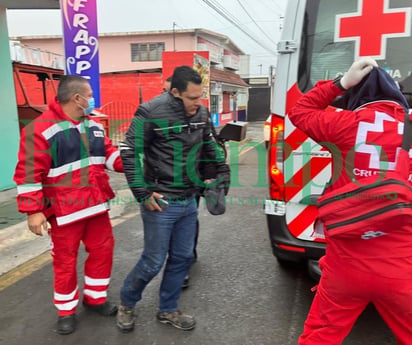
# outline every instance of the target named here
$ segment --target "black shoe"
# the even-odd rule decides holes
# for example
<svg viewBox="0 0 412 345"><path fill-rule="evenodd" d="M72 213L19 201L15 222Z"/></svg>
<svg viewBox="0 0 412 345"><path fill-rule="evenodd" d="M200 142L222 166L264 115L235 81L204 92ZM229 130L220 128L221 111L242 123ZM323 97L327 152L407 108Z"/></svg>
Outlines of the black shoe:
<svg viewBox="0 0 412 345"><path fill-rule="evenodd" d="M99 314L103 316L112 316L116 315L118 309L116 305L108 301L104 302L104 303L96 305L91 305L83 302L83 304L86 308Z"/></svg>
<svg viewBox="0 0 412 345"><path fill-rule="evenodd" d="M58 317L57 326L57 332L62 335L66 335L74 332L76 327L76 321L75 314L70 314L72 315L60 316Z"/></svg>
<svg viewBox="0 0 412 345"><path fill-rule="evenodd" d="M184 279L182 286L182 289L188 288L189 286L189 282L190 278L189 274L187 274Z"/></svg>

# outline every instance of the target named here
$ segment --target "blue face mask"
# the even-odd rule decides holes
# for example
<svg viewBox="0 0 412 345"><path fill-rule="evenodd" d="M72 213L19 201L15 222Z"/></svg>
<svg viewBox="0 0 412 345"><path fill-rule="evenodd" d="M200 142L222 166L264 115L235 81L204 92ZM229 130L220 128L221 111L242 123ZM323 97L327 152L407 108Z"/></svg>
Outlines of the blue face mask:
<svg viewBox="0 0 412 345"><path fill-rule="evenodd" d="M86 108L81 107L85 116L90 115L90 114L93 110L95 107L95 101L94 97L88 98L88 99L80 95L80 96L88 101L88 107Z"/></svg>

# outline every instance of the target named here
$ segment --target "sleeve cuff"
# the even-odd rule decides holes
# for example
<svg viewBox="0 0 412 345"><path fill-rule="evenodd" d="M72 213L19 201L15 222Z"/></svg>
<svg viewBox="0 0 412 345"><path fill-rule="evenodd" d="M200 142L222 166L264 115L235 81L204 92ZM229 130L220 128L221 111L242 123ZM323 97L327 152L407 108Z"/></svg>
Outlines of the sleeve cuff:
<svg viewBox="0 0 412 345"><path fill-rule="evenodd" d="M344 88L341 83L342 76L339 76L333 80L333 84L338 87L341 91L346 91L348 90Z"/></svg>

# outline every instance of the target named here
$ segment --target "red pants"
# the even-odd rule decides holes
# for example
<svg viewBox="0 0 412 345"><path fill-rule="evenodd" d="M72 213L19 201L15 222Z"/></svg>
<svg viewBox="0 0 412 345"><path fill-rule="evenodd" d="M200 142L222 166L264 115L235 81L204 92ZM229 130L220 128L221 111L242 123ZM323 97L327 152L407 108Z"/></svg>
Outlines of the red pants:
<svg viewBox="0 0 412 345"><path fill-rule="evenodd" d="M83 299L84 303L90 304L94 305L104 303L106 300L113 260L114 242L111 225L108 212L74 223L62 226L58 226L54 218L50 219L51 229L50 233L53 247L52 250L54 277L54 303L58 311L59 316L69 315L75 313L79 298L79 293L77 273L77 261L79 246L82 241L88 254L84 267L84 282Z"/></svg>
<svg viewBox="0 0 412 345"><path fill-rule="evenodd" d="M337 267L322 267L322 277L309 313L304 325L304 330L299 339L298 345L340 345L351 329L358 317L369 303L373 303L379 313L395 335L399 345L412 345L412 283L410 279L400 279L388 278L351 269L343 266Z"/></svg>

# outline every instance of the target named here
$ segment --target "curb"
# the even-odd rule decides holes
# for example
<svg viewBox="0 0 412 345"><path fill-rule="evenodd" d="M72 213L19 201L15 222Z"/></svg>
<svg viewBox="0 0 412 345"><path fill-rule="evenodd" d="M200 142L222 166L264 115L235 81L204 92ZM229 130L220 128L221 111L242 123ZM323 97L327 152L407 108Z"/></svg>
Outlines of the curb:
<svg viewBox="0 0 412 345"><path fill-rule="evenodd" d="M0 259L0 277L13 269L38 256L52 249L50 237L46 234L39 236L35 235L29 231L26 221L19 223L11 226L0 231ZM109 212L110 217L113 221L119 218L123 219L123 215L128 204L126 203L113 203ZM129 189L116 190L116 197L123 198L127 200L133 196ZM112 222L113 227L118 222Z"/></svg>
<svg viewBox="0 0 412 345"><path fill-rule="evenodd" d="M36 236L28 230L26 222L22 222L0 231L0 257L5 258L1 260L0 267L0 276L7 272L38 255L50 249L50 240L48 236Z"/></svg>

